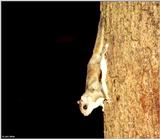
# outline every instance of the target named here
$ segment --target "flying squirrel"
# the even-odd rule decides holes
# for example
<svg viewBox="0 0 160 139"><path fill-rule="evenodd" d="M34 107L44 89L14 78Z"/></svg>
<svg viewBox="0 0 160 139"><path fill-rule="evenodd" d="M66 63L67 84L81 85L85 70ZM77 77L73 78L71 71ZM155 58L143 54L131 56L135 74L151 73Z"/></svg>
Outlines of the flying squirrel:
<svg viewBox="0 0 160 139"><path fill-rule="evenodd" d="M86 84L85 93L82 95L80 100L76 102L80 105L79 106L81 112L84 116L88 116L94 109L100 106L102 106L102 111L104 111L104 100L106 100L110 103L111 102L109 97L108 94L108 89L106 84L107 68L107 60L105 59L105 55L108 49L108 44L104 45L104 20L106 20L102 17L101 16L98 28L98 32L96 41L92 56L87 66L87 71Z"/></svg>

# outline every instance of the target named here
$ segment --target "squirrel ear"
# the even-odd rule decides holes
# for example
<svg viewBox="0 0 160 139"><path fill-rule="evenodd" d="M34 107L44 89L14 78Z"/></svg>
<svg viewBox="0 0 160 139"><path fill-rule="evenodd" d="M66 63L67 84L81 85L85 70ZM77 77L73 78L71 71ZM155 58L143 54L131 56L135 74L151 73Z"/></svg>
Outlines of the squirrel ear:
<svg viewBox="0 0 160 139"><path fill-rule="evenodd" d="M79 101L77 101L77 104L79 104Z"/></svg>

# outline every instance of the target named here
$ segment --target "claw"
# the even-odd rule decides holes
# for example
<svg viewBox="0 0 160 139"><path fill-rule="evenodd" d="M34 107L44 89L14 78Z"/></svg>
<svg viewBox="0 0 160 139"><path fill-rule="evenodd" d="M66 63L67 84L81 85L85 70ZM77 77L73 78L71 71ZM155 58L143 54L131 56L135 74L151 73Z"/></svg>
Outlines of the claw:
<svg viewBox="0 0 160 139"><path fill-rule="evenodd" d="M103 101L106 101L107 103L111 103L111 99L109 98L108 98Z"/></svg>

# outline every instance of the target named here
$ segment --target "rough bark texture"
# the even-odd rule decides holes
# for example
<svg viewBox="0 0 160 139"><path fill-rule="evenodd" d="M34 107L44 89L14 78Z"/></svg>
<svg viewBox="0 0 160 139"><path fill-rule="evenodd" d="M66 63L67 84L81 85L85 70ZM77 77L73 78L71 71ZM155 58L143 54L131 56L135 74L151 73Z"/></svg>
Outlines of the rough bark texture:
<svg viewBox="0 0 160 139"><path fill-rule="evenodd" d="M108 103L105 104L104 121L104 138L120 138L124 137L127 138L150 137L160 137L160 91L159 89L160 79L159 71L160 61L160 2L101 2L101 17L105 17L105 42L109 43L109 49L107 53L106 57L108 61L108 69L107 82L109 89L109 94L113 103L108 104Z"/></svg>

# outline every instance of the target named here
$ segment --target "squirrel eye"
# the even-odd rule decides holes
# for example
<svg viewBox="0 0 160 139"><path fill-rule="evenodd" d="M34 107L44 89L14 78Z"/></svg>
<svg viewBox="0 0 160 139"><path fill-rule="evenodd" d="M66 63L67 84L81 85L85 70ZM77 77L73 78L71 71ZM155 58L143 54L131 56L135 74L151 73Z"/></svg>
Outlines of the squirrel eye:
<svg viewBox="0 0 160 139"><path fill-rule="evenodd" d="M84 109L86 110L87 109L87 105L84 105L83 108Z"/></svg>

